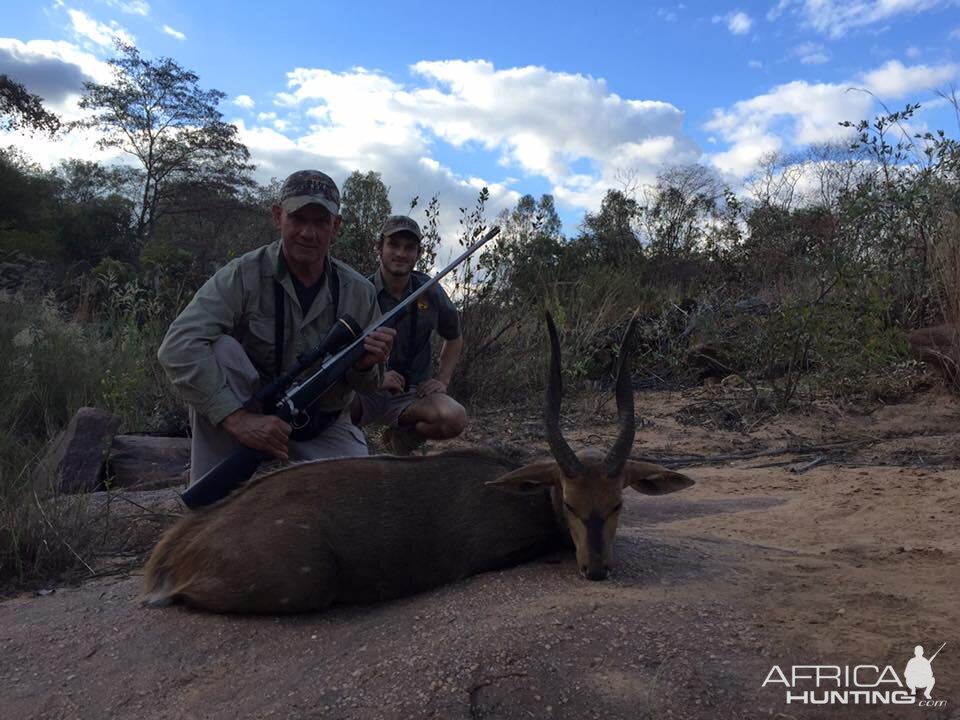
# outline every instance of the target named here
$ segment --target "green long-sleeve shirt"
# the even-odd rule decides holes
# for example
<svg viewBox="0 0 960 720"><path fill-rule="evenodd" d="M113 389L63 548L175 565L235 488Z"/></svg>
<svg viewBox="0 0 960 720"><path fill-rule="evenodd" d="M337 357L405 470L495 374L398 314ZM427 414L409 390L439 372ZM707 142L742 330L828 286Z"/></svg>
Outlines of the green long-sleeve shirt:
<svg viewBox="0 0 960 720"><path fill-rule="evenodd" d="M212 343L223 335L230 335L239 341L263 379L273 378L275 364L275 337L274 278L284 289L285 319L282 367L286 369L292 366L298 356L316 345L336 321L329 281L325 282L304 317L289 271L280 257L279 240L233 260L219 270L200 288L187 306L171 325L158 351L158 358L166 373L185 401L215 425L243 405L228 386L223 372L213 355ZM339 315L349 314L364 328L380 315L373 284L346 265L328 257L339 279ZM383 379L383 365L379 364L365 371L351 370L316 403L316 408L325 412L348 407L355 391L366 393L376 391Z"/></svg>

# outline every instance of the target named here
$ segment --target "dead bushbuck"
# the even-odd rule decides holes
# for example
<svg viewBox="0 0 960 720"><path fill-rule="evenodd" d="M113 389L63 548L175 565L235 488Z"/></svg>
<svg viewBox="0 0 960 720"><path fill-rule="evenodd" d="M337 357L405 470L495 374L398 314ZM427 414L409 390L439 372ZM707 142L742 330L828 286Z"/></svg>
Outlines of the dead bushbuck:
<svg viewBox="0 0 960 720"><path fill-rule="evenodd" d="M547 438L554 457L520 467L487 451L455 450L431 456L403 458L388 456L328 460L298 464L261 477L218 503L185 516L162 537L146 566L144 600L148 605L164 605L179 599L211 611L267 613L321 610L334 602L354 603L378 601L411 594L481 572L516 564L535 557L559 541L572 541L580 574L594 581L609 575L624 486L655 496L692 486L692 479L661 467L628 459L635 433L633 394L626 351L621 352L616 390L620 432L608 454L591 448L575 453L560 434L561 375L559 343L555 326L548 313L551 356L546 419ZM627 349L636 323L632 321L620 346Z"/></svg>

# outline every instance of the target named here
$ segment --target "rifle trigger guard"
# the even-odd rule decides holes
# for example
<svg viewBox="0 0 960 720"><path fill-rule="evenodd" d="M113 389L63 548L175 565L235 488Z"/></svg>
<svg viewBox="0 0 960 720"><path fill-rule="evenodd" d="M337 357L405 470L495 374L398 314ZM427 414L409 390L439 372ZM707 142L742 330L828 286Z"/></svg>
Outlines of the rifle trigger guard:
<svg viewBox="0 0 960 720"><path fill-rule="evenodd" d="M300 429L304 427L309 423L310 417L306 411L301 411L296 408L290 398L286 397L282 402L286 406L290 413L291 419L290 424L295 429Z"/></svg>

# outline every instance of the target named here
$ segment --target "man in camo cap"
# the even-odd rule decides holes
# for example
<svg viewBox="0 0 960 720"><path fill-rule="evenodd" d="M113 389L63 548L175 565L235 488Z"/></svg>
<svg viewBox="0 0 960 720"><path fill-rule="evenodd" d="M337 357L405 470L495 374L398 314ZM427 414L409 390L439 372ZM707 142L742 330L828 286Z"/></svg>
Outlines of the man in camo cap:
<svg viewBox="0 0 960 720"><path fill-rule="evenodd" d="M446 393L463 348L458 312L439 283L418 299L396 324L397 336L382 387L375 393L358 395L353 408L353 419L361 426L384 425L383 440L387 450L395 454L408 454L426 439L444 439L460 435L468 419L464 407ZM408 216L392 215L383 223L377 242L380 266L370 279L376 289L380 310L387 313L430 278L413 270L421 254L422 233L417 223ZM431 338L435 331L443 340L436 374L432 373Z"/></svg>
<svg viewBox="0 0 960 720"><path fill-rule="evenodd" d="M316 345L341 315L351 315L363 328L380 315L372 283L328 253L341 222L339 190L331 177L317 170L302 170L287 176L271 214L280 239L234 259L215 273L198 291L182 313L172 323L158 351L158 357L172 383L188 404L192 431L191 484L234 451L239 443L283 459L303 460L368 454L364 437L350 421L348 409L356 391L371 392L380 386L395 334L393 328L381 328L365 338L365 354L312 408L296 429L272 414L264 414L249 402L258 388L293 365L297 357Z"/></svg>

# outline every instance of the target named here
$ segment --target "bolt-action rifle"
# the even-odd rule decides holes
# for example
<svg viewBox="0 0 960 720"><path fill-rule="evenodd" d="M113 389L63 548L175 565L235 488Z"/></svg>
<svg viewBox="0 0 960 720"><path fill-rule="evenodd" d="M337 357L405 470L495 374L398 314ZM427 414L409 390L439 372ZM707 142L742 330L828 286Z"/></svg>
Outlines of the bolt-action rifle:
<svg viewBox="0 0 960 720"><path fill-rule="evenodd" d="M413 292L394 308L377 319L360 333L354 319L346 315L338 319L333 327L313 349L299 358L295 366L257 393L254 400L263 406L264 411L292 424L305 416L309 408L334 385L365 353L363 342L369 334L382 327L393 327L410 305L481 247L499 233L499 227L495 226L436 275ZM206 473L180 496L188 508L195 509L208 505L226 496L249 479L261 463L272 456L241 444L236 451ZM299 382L295 381L297 375L326 356L326 358L314 374Z"/></svg>

